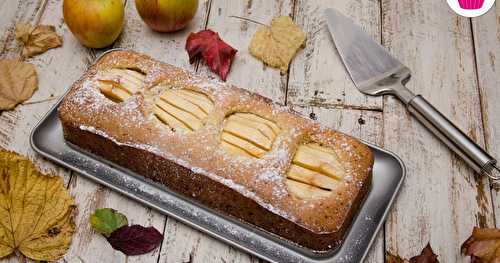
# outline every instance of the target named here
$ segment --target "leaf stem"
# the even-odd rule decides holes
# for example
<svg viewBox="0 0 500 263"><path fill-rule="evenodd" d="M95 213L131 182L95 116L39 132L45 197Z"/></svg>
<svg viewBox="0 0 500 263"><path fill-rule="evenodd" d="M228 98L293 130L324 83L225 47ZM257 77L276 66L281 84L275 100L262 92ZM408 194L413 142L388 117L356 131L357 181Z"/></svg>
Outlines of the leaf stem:
<svg viewBox="0 0 500 263"><path fill-rule="evenodd" d="M36 101L31 101L22 103L21 105L29 105L41 103L57 99L61 96L54 96L49 98Z"/></svg>
<svg viewBox="0 0 500 263"><path fill-rule="evenodd" d="M228 17L235 18L247 21L258 24L264 26L269 27L269 26L265 24L255 20L248 18L232 15Z"/></svg>

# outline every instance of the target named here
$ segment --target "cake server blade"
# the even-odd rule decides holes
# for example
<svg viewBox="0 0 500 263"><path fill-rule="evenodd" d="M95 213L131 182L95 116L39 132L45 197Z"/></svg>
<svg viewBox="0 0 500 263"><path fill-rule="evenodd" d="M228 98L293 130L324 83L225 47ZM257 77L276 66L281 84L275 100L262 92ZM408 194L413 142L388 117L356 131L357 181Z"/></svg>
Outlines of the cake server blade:
<svg viewBox="0 0 500 263"><path fill-rule="evenodd" d="M409 111L425 126L462 158L477 172L496 180L500 179L500 169L497 165L497 161L471 139L420 95L415 95L404 86L410 80L411 70L390 54L388 50L375 41L350 19L334 9L330 8L325 10L326 21L337 50L351 78L358 90L365 94L375 96L387 94L397 96L406 106Z"/></svg>
<svg viewBox="0 0 500 263"><path fill-rule="evenodd" d="M356 86L360 91L369 95L377 95L385 91L384 86L374 86L375 83L386 78L395 72L404 71L409 76L410 72L408 68L390 54L383 46L376 42L351 20L334 9L327 9L325 12L327 19L327 24L333 38L339 54L351 78Z"/></svg>

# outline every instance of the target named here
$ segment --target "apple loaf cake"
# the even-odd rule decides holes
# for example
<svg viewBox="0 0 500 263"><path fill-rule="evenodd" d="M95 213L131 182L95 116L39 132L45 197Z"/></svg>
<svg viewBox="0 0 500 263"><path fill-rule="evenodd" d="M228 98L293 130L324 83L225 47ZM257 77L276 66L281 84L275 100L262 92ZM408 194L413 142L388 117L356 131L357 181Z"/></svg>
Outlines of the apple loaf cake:
<svg viewBox="0 0 500 263"><path fill-rule="evenodd" d="M373 156L371 150L358 140L300 116L288 108L274 103L266 98L228 84L196 76L182 69L154 60L147 56L130 51L115 51L105 55L74 84L58 109L66 140L71 143L165 186L227 216L243 221L294 243L316 251L327 251L339 246L371 183Z"/></svg>

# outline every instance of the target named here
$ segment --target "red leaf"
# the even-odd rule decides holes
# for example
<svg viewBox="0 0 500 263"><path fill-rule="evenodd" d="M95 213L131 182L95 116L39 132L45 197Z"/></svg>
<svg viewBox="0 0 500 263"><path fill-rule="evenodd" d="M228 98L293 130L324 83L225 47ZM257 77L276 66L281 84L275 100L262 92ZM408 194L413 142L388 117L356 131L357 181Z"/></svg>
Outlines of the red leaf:
<svg viewBox="0 0 500 263"><path fill-rule="evenodd" d="M153 250L159 246L163 239L163 235L159 232L153 227L145 227L138 225L134 225L130 226L126 225L114 231L107 239L113 248L122 252L127 255L139 255L147 253Z"/></svg>
<svg viewBox="0 0 500 263"><path fill-rule="evenodd" d="M422 250L421 254L417 256L411 258L409 262L412 263L438 263L438 256L435 254L434 253L429 243L428 243L426 247Z"/></svg>
<svg viewBox="0 0 500 263"><path fill-rule="evenodd" d="M420 255L415 256L408 260L401 257L397 255L395 255L387 251L386 252L386 262L391 263L439 263L438 258L438 257L433 251L429 243L428 243L426 247L421 251Z"/></svg>
<svg viewBox="0 0 500 263"><path fill-rule="evenodd" d="M187 39L185 48L189 55L189 58L191 65L197 58L202 57L213 72L217 74L225 81L231 66L232 62L237 51L222 40L217 33L211 30L204 30L197 33L191 33Z"/></svg>

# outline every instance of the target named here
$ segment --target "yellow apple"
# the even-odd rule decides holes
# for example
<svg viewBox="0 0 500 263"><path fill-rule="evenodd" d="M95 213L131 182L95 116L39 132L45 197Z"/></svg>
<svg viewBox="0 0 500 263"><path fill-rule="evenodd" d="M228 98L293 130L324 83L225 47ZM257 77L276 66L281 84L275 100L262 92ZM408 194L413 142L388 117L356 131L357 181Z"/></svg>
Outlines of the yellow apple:
<svg viewBox="0 0 500 263"><path fill-rule="evenodd" d="M198 6L198 0L136 0L135 2L137 11L146 24L155 31L166 32L171 32L179 30L185 27L188 23L195 16Z"/></svg>
<svg viewBox="0 0 500 263"><path fill-rule="evenodd" d="M63 11L64 19L69 28L76 38L84 45L91 48L102 48L111 45L118 37L122 30L124 18L124 6L122 0L64 0L63 5Z"/></svg>

